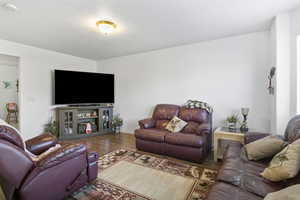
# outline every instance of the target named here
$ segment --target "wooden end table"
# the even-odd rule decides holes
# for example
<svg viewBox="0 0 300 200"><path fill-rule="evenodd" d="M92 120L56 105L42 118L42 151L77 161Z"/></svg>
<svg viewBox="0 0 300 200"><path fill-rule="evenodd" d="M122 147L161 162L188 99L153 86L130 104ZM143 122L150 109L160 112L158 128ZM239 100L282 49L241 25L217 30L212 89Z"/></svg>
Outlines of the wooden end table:
<svg viewBox="0 0 300 200"><path fill-rule="evenodd" d="M227 128L222 127L218 127L214 132L214 137L213 135L214 140L214 144L213 142L214 148L214 161L217 162L218 160L223 158L223 153L220 148L219 140L227 140L240 142L241 144L245 144L244 137L245 137L245 133L240 132L240 131L238 128L236 131L232 131Z"/></svg>

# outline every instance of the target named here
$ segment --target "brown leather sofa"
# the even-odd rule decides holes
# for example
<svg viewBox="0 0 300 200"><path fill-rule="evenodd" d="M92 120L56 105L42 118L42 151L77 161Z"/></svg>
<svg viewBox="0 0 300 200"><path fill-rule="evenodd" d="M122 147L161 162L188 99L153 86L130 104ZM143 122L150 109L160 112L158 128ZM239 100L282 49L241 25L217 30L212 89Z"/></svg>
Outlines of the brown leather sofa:
<svg viewBox="0 0 300 200"><path fill-rule="evenodd" d="M212 121L212 115L207 112L206 110L197 108L193 109L167 104L160 104L155 107L152 118L150 118L139 121L140 129L135 130L136 146L138 150L175 157L181 159L190 161L200 163L205 159L210 149L211 145ZM182 131L177 133L171 133L165 129L166 124L175 116L176 116L188 123Z"/></svg>
<svg viewBox="0 0 300 200"><path fill-rule="evenodd" d="M72 145L70 144L64 145L37 161L34 161L25 150L25 146L21 137L14 129L0 124L0 184L7 200L15 199L22 200L60 200L95 179L96 179L98 170L97 163L98 157L97 153L88 153L86 147L83 145ZM25 142L26 144L27 150L34 154L38 155L44 152L50 148L56 145L58 139L50 134L44 134Z"/></svg>
<svg viewBox="0 0 300 200"><path fill-rule="evenodd" d="M226 200L230 199L235 200L263 200L268 193L274 192L295 184L300 184L300 172L295 178L279 182L272 182L263 178L260 174L268 165L271 159L272 158L265 159L257 162L249 161L247 158L246 153L242 145L238 143L232 142L227 148L224 154L223 163L217 177L218 182L213 186L208 195L207 200ZM300 138L300 116L297 116L289 122L285 132L285 139L289 144ZM246 144L267 136L270 134L256 133L247 133L245 139Z"/></svg>

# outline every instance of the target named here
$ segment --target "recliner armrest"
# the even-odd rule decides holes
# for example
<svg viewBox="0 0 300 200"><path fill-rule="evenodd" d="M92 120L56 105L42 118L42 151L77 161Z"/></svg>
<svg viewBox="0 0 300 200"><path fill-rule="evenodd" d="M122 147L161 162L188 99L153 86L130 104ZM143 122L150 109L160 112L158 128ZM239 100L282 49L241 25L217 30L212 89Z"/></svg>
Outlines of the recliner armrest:
<svg viewBox="0 0 300 200"><path fill-rule="evenodd" d="M99 156L97 152L88 152L88 163L92 163L98 161Z"/></svg>
<svg viewBox="0 0 300 200"><path fill-rule="evenodd" d="M257 140L261 139L270 135L271 134L265 133L253 132L249 132L245 134L245 144L248 144Z"/></svg>
<svg viewBox="0 0 300 200"><path fill-rule="evenodd" d="M43 134L28 140L25 142L26 146L26 149L32 153L36 155L38 155L44 152L50 148L56 145L57 143L57 138L51 134L50 133L47 133Z"/></svg>
<svg viewBox="0 0 300 200"><path fill-rule="evenodd" d="M142 120L141 120L138 122L140 127L141 128L143 129L154 128L155 124L155 120L151 118L146 119Z"/></svg>
<svg viewBox="0 0 300 200"><path fill-rule="evenodd" d="M210 124L206 123L201 124L198 128L197 133L198 135L209 134L211 133L211 128Z"/></svg>
<svg viewBox="0 0 300 200"><path fill-rule="evenodd" d="M76 157L82 154L86 154L87 152L86 146L82 144L67 144L56 150L50 153L35 163L36 167L38 167L41 169L46 169L62 163L66 161Z"/></svg>

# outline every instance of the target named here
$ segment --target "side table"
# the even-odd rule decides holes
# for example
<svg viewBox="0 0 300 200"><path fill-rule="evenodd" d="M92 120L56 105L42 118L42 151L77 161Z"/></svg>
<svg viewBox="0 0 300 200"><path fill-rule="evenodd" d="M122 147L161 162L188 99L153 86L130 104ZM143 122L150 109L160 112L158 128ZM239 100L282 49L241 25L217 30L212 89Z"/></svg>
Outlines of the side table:
<svg viewBox="0 0 300 200"><path fill-rule="evenodd" d="M214 148L214 161L217 162L218 160L223 158L223 153L221 150L219 140L227 140L240 142L241 144L245 144L244 137L245 137L245 133L240 132L238 128L236 131L232 131L227 128L222 127L218 127L214 132L213 139L214 137L214 144L213 142Z"/></svg>

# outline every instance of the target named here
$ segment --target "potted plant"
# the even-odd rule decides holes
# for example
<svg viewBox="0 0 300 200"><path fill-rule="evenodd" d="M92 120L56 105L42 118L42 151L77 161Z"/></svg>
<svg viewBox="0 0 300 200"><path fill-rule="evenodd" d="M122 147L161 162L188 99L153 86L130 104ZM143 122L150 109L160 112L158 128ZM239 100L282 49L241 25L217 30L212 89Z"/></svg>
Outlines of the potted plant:
<svg viewBox="0 0 300 200"><path fill-rule="evenodd" d="M231 130L235 130L237 126L238 120L238 115L236 114L237 115L232 115L228 117L227 117L226 121L228 125L228 128Z"/></svg>
<svg viewBox="0 0 300 200"><path fill-rule="evenodd" d="M115 133L120 133L120 130L123 124L123 120L118 113L117 115L113 117L112 123L112 127Z"/></svg>
<svg viewBox="0 0 300 200"><path fill-rule="evenodd" d="M47 124L45 124L44 128L44 132L46 133L50 133L56 136L58 136L57 122L56 121L51 119Z"/></svg>

